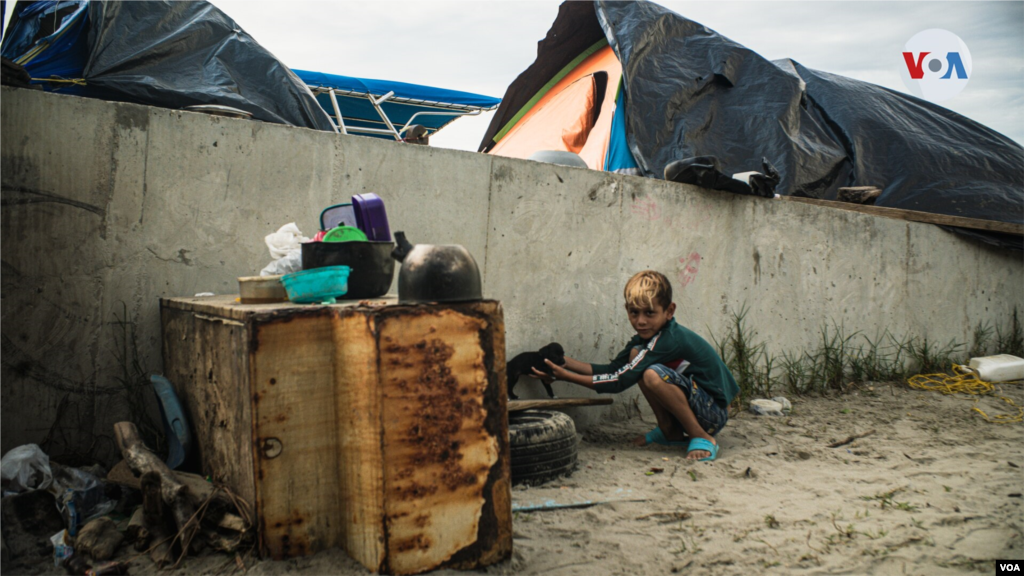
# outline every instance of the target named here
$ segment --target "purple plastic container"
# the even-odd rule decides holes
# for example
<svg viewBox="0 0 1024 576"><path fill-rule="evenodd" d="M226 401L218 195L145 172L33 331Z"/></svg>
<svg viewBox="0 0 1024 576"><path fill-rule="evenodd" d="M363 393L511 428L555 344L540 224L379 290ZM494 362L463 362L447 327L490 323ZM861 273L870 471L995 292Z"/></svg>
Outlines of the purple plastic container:
<svg viewBox="0 0 1024 576"><path fill-rule="evenodd" d="M380 197L372 193L352 196L352 202L358 227L367 235L369 241L386 242L391 242L391 234L383 201Z"/></svg>

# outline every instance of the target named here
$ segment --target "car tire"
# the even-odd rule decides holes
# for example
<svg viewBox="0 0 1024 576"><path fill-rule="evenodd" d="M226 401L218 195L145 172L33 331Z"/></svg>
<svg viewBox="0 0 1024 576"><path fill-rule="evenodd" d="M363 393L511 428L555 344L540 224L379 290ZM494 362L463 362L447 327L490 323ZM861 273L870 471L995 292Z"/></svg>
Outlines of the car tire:
<svg viewBox="0 0 1024 576"><path fill-rule="evenodd" d="M569 475L576 468L578 460L578 443L574 424L571 418L562 412L541 410L530 410L509 413L509 431L511 458L511 473L513 485L525 484L530 485L539 485L556 478Z"/></svg>

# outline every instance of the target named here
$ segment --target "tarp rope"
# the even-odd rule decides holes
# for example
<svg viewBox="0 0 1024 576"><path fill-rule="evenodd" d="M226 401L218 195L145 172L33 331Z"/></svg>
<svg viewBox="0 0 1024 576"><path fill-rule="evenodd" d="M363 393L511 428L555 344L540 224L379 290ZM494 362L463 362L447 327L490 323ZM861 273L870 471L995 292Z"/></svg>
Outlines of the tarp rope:
<svg viewBox="0 0 1024 576"><path fill-rule="evenodd" d="M1012 399L996 394L995 384L1009 384L1014 382L986 382L978 378L976 373L961 365L953 364L952 369L953 374L940 373L928 374L920 374L910 377L907 382L911 388L928 391L938 391L945 395L958 394L964 394L976 396L972 410L980 414L987 422L999 424L1018 423L1024 421L1024 409L1016 404ZM976 405L982 396L992 396L1001 400L1008 404L1016 410L1017 414L998 414L990 416Z"/></svg>

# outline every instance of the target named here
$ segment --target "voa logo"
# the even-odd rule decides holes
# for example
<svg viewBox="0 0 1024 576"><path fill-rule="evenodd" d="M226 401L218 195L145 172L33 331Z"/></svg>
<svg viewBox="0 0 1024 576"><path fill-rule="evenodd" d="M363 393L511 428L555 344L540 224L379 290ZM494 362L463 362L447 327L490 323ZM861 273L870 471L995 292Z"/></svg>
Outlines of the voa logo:
<svg viewBox="0 0 1024 576"><path fill-rule="evenodd" d="M941 102L955 97L966 87L972 72L972 61L970 52L965 44L956 34L942 29L929 29L916 34L906 43L900 68L903 81L910 92L916 96L934 102Z"/></svg>

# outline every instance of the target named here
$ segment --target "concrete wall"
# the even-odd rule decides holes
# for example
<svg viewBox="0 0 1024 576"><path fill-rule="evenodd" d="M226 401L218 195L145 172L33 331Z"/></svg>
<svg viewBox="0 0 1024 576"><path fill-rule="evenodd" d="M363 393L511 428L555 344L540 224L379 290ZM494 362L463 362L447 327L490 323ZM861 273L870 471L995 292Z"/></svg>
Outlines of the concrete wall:
<svg viewBox="0 0 1024 576"><path fill-rule="evenodd" d="M557 339L574 358L606 361L630 335L620 296L623 284L634 271L655 267L673 280L680 321L707 337L723 334L730 312L746 304L749 322L774 352L811 347L824 320L842 323L851 331L925 335L934 341L967 340L977 322L1003 323L1015 306L1024 309L1024 265L1019 254L990 249L931 226L778 201L767 201L646 179L169 110L4 88L2 92L2 450L50 436L68 452L110 451L109 442L74 438L71 430L92 423L101 434L126 413L117 378L123 369L114 350L125 311L137 324L140 361L149 371L161 369L157 297L238 291L236 277L255 274L270 260L262 237L291 221L312 236L321 208L367 190L385 198L393 230L405 230L413 242L463 244L474 254L484 273L485 296L504 302L509 356ZM610 408L575 410L578 425L588 426L606 414L621 416L635 389ZM562 382L555 387L560 396L587 392ZM537 395L540 387L524 381L516 392Z"/></svg>

